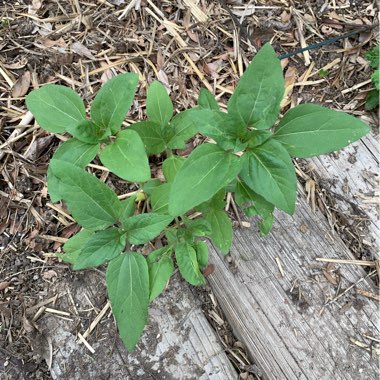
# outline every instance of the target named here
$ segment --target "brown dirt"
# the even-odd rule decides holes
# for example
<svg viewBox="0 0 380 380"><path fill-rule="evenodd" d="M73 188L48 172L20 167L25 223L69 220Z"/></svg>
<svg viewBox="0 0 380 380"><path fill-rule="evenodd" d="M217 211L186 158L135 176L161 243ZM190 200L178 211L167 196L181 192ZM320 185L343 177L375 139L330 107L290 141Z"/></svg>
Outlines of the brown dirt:
<svg viewBox="0 0 380 380"><path fill-rule="evenodd" d="M111 76L128 70L140 73L141 81L136 100L127 119L136 120L143 118L145 86L156 77L168 86L177 110L194 106L199 88L206 86L215 92L219 101L225 103L238 78L258 47L270 39L279 54L299 48L299 24L308 45L344 33L355 25L374 25L377 21L378 11L374 1L329 1L309 1L307 6L303 1L253 1L257 7L253 15L243 16L240 1L199 1L199 7L209 18L205 23L195 10L173 1L152 2L147 0L134 1L135 6L124 16L127 1L21 1L15 2L0 1L0 299L0 378L51 379L38 333L38 317L33 321L38 310L29 308L61 293L54 284L66 278L76 282L84 275L71 272L50 253L60 252L62 240L73 235L78 229L71 221L50 205L46 185L46 172L49 160L63 136L52 135L35 126L32 118L26 118L25 94L45 83L58 83L75 88L89 105L100 86ZM344 94L340 91L366 81L372 72L362 55L375 43L374 30L369 28L358 35L309 52L313 68L309 74L303 54L282 61L290 88L297 82L308 82L305 86L296 85L290 92L285 107L303 102L317 102L358 115L364 115L363 107L370 84ZM133 190L133 186L109 176L106 182L120 194ZM246 361L246 367L238 368L246 380L253 376L256 368ZM229 335L226 345L236 352L243 348ZM378 124L376 112L364 114L373 127ZM335 60L339 60L322 78L319 70ZM327 3L336 3L337 9L324 7ZM170 26L178 27L179 33L171 31Z"/></svg>

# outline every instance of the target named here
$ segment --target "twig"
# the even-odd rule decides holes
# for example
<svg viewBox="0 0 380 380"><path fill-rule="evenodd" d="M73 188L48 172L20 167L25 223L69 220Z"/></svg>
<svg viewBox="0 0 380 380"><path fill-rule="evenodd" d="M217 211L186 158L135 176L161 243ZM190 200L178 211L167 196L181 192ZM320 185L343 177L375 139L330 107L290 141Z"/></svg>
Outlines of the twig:
<svg viewBox="0 0 380 380"><path fill-rule="evenodd" d="M324 304L323 307L325 307L341 298L353 288L363 281L377 273L377 272L378 271L374 270L364 277L363 277L355 283L354 283L342 292L335 297Z"/></svg>
<svg viewBox="0 0 380 380"><path fill-rule="evenodd" d="M84 332L82 336L86 339L91 333L95 328L99 322L103 317L106 313L110 307L110 303L108 301L106 304L90 325L86 331Z"/></svg>
<svg viewBox="0 0 380 380"><path fill-rule="evenodd" d="M22 131L21 128L16 128L11 134L6 142L0 146L0 150L1 149L8 145L11 146L11 144L19 139ZM22 118L18 126L25 126L29 124L33 119L34 118L31 112L29 110ZM0 159L2 159L5 153L4 151L0 151ZM32 127L32 129L27 131L29 133L33 130L37 129L36 127ZM25 131L22 135L24 136L26 133Z"/></svg>
<svg viewBox="0 0 380 380"><path fill-rule="evenodd" d="M374 261L356 260L345 260L341 259L323 258L316 258L316 261L333 263L346 264L351 264L365 266L375 266L375 262Z"/></svg>
<svg viewBox="0 0 380 380"><path fill-rule="evenodd" d="M243 37L244 39L248 40L250 39L248 34L245 28L240 22L236 16L231 10L227 4L225 0L219 0L219 2L223 9L224 9L228 12L238 31L239 35Z"/></svg>

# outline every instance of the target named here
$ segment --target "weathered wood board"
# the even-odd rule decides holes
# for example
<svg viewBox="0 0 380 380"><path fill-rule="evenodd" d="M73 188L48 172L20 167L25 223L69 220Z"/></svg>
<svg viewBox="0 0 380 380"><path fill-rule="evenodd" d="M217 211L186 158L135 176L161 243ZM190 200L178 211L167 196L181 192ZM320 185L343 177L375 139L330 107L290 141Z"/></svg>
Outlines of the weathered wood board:
<svg viewBox="0 0 380 380"><path fill-rule="evenodd" d="M223 350L216 335L205 318L198 302L185 283L176 276L171 282L169 289L151 305L149 322L141 341L134 352L128 353L122 344L115 330L114 323L109 310L87 340L95 352L91 353L84 345L78 343L77 332L83 333L85 329L94 319L94 312L92 318L86 318L84 310L90 309L94 306L100 309L106 304L103 277L95 272L87 271L81 275L77 275L75 281L71 282L67 279L58 283L56 288L60 290L60 300L54 308L68 312L72 321L63 319L58 315L44 314L37 322L45 337L45 341L51 340L53 349L51 373L53 379L62 380L105 379L136 380L136 379L153 380L189 380L197 379L226 380L237 379L238 376ZM74 299L74 307L70 299Z"/></svg>
<svg viewBox="0 0 380 380"><path fill-rule="evenodd" d="M368 226L369 234L363 237L368 249L371 253L373 257L379 257L380 236L379 209L379 159L380 155L379 150L379 144L374 133L371 133L362 139L337 153L317 157L308 159L311 167L325 183L329 186L330 190L336 194L337 207L349 220L351 214L355 213L350 204L351 201L364 211L370 222Z"/></svg>
<svg viewBox="0 0 380 380"><path fill-rule="evenodd" d="M211 260L215 266L215 271L209 278L209 282L237 337L245 343L252 358L268 379L313 379L317 380L344 379L376 379L379 373L378 357L370 358L372 353L351 343L352 338L367 345L371 343L364 335L380 338L378 306L373 300L359 296L356 292L357 287L377 294L371 279L363 279L367 275L361 267L350 265L337 265L340 289L327 280L320 269L326 265L315 261L316 257L353 259L352 254L337 235L333 235L323 215L319 212L313 214L303 194L299 195L296 213L291 217L279 212L276 216L273 232L266 238L260 237L255 228L235 230L233 246L231 251L232 263L211 248ZM341 298L325 307L326 301L358 281L357 285ZM280 272L276 259L280 260L284 276Z"/></svg>

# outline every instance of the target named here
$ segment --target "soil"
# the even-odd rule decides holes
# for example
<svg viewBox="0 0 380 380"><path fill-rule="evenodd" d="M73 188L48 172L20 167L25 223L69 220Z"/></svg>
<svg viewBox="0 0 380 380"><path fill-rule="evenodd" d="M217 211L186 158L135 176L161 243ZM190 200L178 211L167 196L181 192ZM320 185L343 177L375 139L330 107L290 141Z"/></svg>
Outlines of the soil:
<svg viewBox="0 0 380 380"><path fill-rule="evenodd" d="M50 344L39 327L42 307L62 309L60 284L81 282L87 273L73 272L53 255L62 250L62 242L80 229L62 213L64 205L52 206L47 192L46 175L49 160L64 136L50 134L34 126L32 119L23 121L26 111L25 94L45 83L58 83L74 88L89 105L100 87L110 76L126 71L137 71L142 78L136 99L126 121L143 119L146 84L157 78L171 89L170 95L178 111L193 106L200 88L208 84L217 94L218 101L225 104L244 65L248 63L257 48L271 39L279 55L299 48L299 22L307 44L323 41L342 34L358 25L368 25L360 33L309 52L313 68L307 76L304 54L296 55L282 61L290 90L285 107L303 102L316 102L363 117L376 129L378 124L376 111L365 112L364 107L366 95L372 84L361 85L370 78L372 70L363 56L376 42L376 28L370 27L377 22L378 12L374 1L309 1L307 5L301 1L253 1L257 8L253 14L244 15L241 1L200 1L199 6L210 18L204 22L196 17L182 2L162 1L155 9L153 2L147 0L133 1L134 7L128 10L127 1L106 0L90 2L76 1L21 0L17 2L0 1L0 303L0 379L52 379L49 368ZM245 380L260 375L252 362L248 362L241 346L244 365L231 358ZM134 186L109 175L105 182L120 195L135 190ZM78 326L84 329L96 314L93 310L78 313ZM89 300L97 307L106 301L106 293L100 281L99 292ZM226 345L240 348L239 343L229 330L220 335L227 336ZM203 298L206 315L213 306L207 291ZM166 26L171 23L180 27L179 35L168 33ZM335 60L336 64L324 71L319 70ZM359 243L356 247L358 258L363 258ZM108 317L108 327L113 331L112 318ZM353 221L341 220L343 224L353 225ZM358 84L358 89L342 93ZM101 177L105 174L101 171L94 171ZM307 82L293 87L296 82ZM225 318L219 309L220 318ZM42 303L51 300L47 306ZM158 156L157 167L161 161Z"/></svg>

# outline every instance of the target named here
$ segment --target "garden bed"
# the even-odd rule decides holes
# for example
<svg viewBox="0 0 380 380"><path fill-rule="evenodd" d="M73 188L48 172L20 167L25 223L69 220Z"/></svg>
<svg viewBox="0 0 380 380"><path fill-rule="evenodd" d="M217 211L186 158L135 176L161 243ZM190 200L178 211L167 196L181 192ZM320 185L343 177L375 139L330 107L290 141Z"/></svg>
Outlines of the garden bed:
<svg viewBox="0 0 380 380"><path fill-rule="evenodd" d="M379 343L378 308L378 172L377 113L363 110L372 70L363 55L376 43L375 26L379 14L375 2L316 1L307 6L302 1L256 1L246 7L239 1L105 1L26 1L0 3L0 164L0 378L55 379L105 378L200 379L262 378L311 379L375 379L378 368ZM61 206L51 204L47 193L46 176L48 161L65 136L48 134L36 125L24 102L27 93L45 83L59 83L73 88L90 104L101 85L115 74L130 71L140 74L140 88L126 123L143 118L146 87L155 78L166 84L177 111L194 106L200 87L209 88L223 107L246 66L260 46L270 40L278 53L283 54L305 45L323 41L353 29L357 25L363 26L358 33L329 45L282 60L286 78L287 96L283 103L283 111L300 103L313 102L352 113L373 127L373 133L340 153L295 162L299 179L299 196L296 214L292 218L277 212L273 232L266 238L259 237L254 220L249 228L238 227L241 216L229 210L236 223L235 241L230 254L225 258L212 249L211 261L215 267L205 291L191 289L175 275L166 291L151 307L149 325L135 353L128 355L117 336L104 288L104 269L74 273L53 254L62 250L62 243L79 229ZM120 195L133 191L135 187L96 167L100 177ZM161 160L159 156L151 169L159 177ZM188 153L192 148L196 141L188 144ZM85 333L92 324L92 332Z"/></svg>

